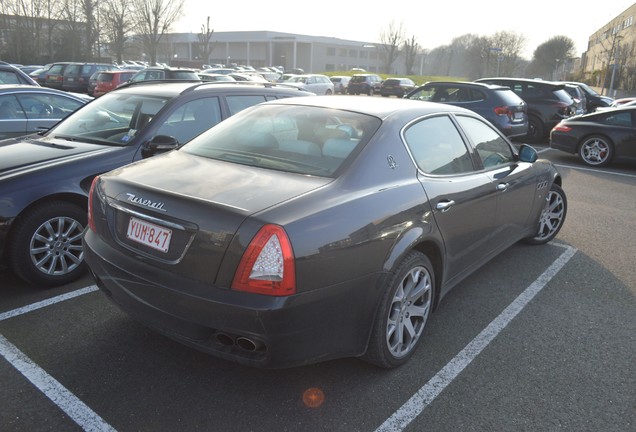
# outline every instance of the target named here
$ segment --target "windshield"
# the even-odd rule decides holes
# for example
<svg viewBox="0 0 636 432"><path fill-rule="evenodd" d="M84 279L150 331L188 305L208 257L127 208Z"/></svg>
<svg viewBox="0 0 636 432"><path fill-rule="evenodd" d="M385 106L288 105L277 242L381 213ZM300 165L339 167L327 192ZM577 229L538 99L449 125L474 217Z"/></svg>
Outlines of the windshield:
<svg viewBox="0 0 636 432"><path fill-rule="evenodd" d="M380 125L380 119L362 114L324 108L267 103L247 109L222 122L182 147L181 151L208 158L257 167L308 175L333 177L346 160L354 155L369 139Z"/></svg>
<svg viewBox="0 0 636 432"><path fill-rule="evenodd" d="M47 135L63 139L82 141L125 146L143 128L151 121L154 116L171 98L112 92L100 97L74 113L51 130Z"/></svg>

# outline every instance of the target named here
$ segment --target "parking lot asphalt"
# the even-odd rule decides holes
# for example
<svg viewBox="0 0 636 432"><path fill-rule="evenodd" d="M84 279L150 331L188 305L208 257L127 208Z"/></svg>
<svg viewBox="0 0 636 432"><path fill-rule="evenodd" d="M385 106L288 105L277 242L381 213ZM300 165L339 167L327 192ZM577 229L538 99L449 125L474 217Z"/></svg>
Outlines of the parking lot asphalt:
<svg viewBox="0 0 636 432"><path fill-rule="evenodd" d="M546 246L515 245L460 284L442 301L425 331L423 343L409 363L394 371L381 370L352 358L292 369L271 371L247 368L194 351L144 328L110 304L87 277L70 285L47 290L24 285L7 271L0 271L0 400L0 431L116 430L121 431L398 431L636 431L636 276L634 268L636 237L636 166L622 165L599 170L586 168L573 156L538 146L542 156L552 160L562 172L569 205L568 218L556 241Z"/></svg>

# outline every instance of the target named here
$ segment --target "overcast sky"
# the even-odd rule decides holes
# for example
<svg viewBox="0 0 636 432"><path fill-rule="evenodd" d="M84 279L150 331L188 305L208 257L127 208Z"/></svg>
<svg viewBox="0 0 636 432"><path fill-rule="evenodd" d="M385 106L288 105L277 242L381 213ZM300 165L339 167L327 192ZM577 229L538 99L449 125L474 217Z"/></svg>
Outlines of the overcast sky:
<svg viewBox="0 0 636 432"><path fill-rule="evenodd" d="M634 1L614 0L592 3L553 0L517 1L486 0L476 1L467 0L425 1L403 0L394 4L390 0L378 1L343 0L335 2L315 1L292 1L242 0L238 3L207 0L185 0L185 15L171 31L199 33L209 15L210 27L216 32L233 31L275 31L370 42L379 42L381 32L388 30L390 23L401 24L408 38L414 36L421 47L430 49L451 43L453 38L469 33L481 36L490 36L499 31L513 32L525 36L527 41L524 56L529 60L537 46L555 36L564 35L570 37L575 43L577 56L582 54L586 49L589 36L635 3Z"/></svg>

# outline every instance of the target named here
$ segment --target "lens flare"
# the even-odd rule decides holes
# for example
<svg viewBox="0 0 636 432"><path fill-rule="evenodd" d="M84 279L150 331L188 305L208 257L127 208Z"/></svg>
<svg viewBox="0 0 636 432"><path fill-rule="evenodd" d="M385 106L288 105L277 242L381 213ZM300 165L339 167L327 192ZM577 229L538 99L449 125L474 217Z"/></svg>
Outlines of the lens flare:
<svg viewBox="0 0 636 432"><path fill-rule="evenodd" d="M303 401L306 406L312 408L316 408L320 407L323 403L325 398L323 391L318 388L308 388L303 394Z"/></svg>

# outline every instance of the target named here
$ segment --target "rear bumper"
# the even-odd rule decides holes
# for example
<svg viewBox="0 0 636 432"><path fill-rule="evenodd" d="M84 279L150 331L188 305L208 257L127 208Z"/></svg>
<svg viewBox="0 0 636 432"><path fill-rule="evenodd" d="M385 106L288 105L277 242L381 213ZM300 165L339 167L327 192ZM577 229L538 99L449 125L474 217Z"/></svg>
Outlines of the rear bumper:
<svg viewBox="0 0 636 432"><path fill-rule="evenodd" d="M84 238L85 259L98 286L113 302L135 319L161 333L182 343L215 356L250 366L265 368L279 368L296 366L345 357L359 356L365 352L376 307L375 275L365 279L286 297L273 297L234 291L226 288L212 286L154 269L152 279L138 275L149 275L150 266L142 261L131 258L103 243L92 231L88 230Z"/></svg>

